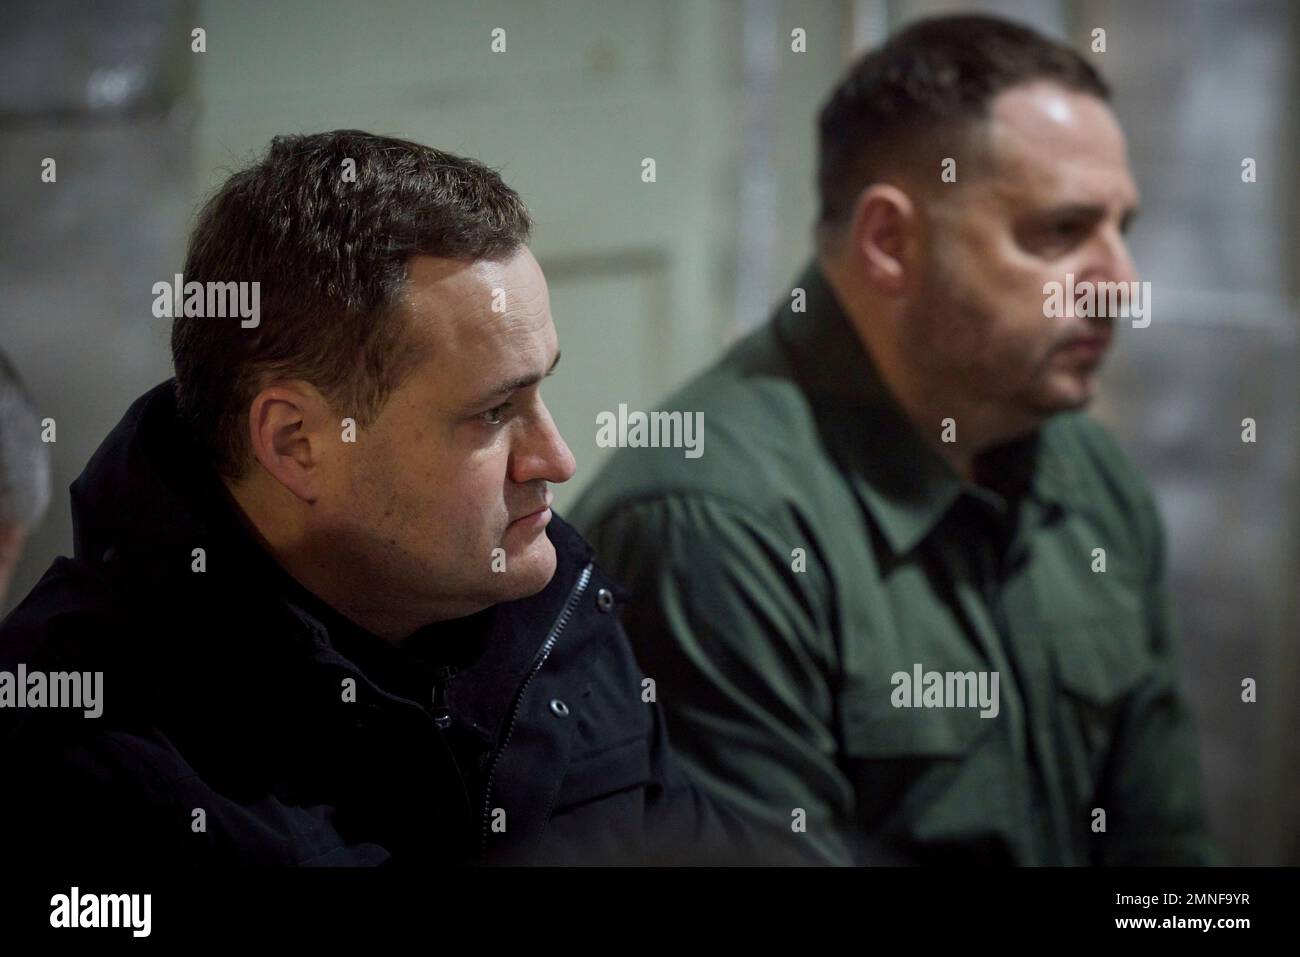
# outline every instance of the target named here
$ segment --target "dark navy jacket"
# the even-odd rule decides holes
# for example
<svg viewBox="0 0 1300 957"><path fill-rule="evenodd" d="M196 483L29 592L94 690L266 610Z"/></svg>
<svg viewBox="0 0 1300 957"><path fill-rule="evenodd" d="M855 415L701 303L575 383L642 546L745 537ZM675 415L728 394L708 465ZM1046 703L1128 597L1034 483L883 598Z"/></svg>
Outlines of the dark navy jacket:
<svg viewBox="0 0 1300 957"><path fill-rule="evenodd" d="M285 577L236 520L222 488L177 419L170 381L137 399L73 485L74 557L60 557L0 628L0 670L103 672L101 717L91 719L74 709L0 707L0 763L7 772L0 803L8 853L38 863L343 865L457 863L738 863L744 827L708 802L683 774L670 751L659 704L643 700L640 672L619 621L624 592L598 568L585 541L557 516L547 528L559 560L552 582L535 596L494 607L482 656L439 688L439 703L404 698L381 688L335 645L323 618L281 586ZM480 768L459 767L441 722L485 743ZM342 692L347 677L355 680L355 701ZM196 548L202 548L205 571L194 571Z"/></svg>

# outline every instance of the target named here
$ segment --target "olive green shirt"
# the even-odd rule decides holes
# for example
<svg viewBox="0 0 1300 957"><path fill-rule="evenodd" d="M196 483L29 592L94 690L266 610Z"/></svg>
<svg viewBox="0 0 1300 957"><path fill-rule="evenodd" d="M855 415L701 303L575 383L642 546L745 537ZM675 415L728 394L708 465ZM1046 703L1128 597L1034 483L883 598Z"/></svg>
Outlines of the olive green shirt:
<svg viewBox="0 0 1300 957"><path fill-rule="evenodd" d="M803 861L832 863L1182 864L1218 861L1204 826L1195 734L1177 679L1176 638L1165 588L1164 532L1149 488L1107 433L1081 412L1056 414L1034 435L981 456L978 485L962 480L921 438L888 393L823 276L813 265L787 306L659 408L704 414L704 454L689 458L681 448L620 448L570 515L592 542L602 564L632 587L625 622L644 672L667 713L671 740L693 776L712 794L785 832Z"/></svg>

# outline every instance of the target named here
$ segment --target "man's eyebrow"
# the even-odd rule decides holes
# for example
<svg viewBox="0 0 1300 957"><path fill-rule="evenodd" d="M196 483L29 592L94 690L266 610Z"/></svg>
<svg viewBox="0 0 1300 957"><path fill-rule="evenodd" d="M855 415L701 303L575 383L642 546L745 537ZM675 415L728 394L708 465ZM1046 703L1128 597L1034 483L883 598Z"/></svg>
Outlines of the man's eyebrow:
<svg viewBox="0 0 1300 957"><path fill-rule="evenodd" d="M1071 203L1049 208L1040 215L1043 220L1053 219L1097 219L1105 216L1105 207L1097 204L1087 204Z"/></svg>
<svg viewBox="0 0 1300 957"><path fill-rule="evenodd" d="M1048 209L1040 216L1043 221L1052 220L1072 219L1087 220L1098 220L1104 217L1107 211L1105 206L1097 204L1087 204L1077 203L1062 205ZM1135 205L1126 209L1121 220L1121 231L1127 231L1140 211L1139 206Z"/></svg>
<svg viewBox="0 0 1300 957"><path fill-rule="evenodd" d="M556 355L550 366L544 375L531 374L517 377L506 381L481 394L470 407L477 407L492 399L504 396L535 384L544 378L553 374L560 361L561 354L558 349Z"/></svg>

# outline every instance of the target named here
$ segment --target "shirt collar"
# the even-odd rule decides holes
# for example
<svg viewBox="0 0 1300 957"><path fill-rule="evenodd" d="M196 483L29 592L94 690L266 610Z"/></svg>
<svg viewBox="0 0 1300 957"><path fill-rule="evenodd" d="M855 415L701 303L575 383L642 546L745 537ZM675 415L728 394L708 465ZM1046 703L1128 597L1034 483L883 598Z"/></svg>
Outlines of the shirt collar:
<svg viewBox="0 0 1300 957"><path fill-rule="evenodd" d="M814 407L824 441L849 478L858 497L872 515L895 554L905 554L925 539L962 494L977 498L1004 512L1010 507L1008 497L1028 496L1047 506L1077 506L1073 467L1052 440L1051 422L1028 437L996 447L983 454L980 465L999 477L1004 494L962 479L919 435L884 383L875 364L859 340L825 276L814 261L797 283L804 291L805 312L795 312L795 296L775 318L776 334L783 343L804 389Z"/></svg>

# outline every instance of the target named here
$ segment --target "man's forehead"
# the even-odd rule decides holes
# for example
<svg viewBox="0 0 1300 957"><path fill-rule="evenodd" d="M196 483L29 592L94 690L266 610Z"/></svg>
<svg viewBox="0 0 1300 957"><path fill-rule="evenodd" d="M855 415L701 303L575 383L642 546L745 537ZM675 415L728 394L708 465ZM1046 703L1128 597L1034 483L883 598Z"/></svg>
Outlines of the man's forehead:
<svg viewBox="0 0 1300 957"><path fill-rule="evenodd" d="M538 331L545 323L548 313L546 287L540 271L528 250L522 247L517 253L505 260L457 261L428 256L414 256L409 264L403 298L416 335L445 346L456 344L467 345L505 335L516 336Z"/></svg>
<svg viewBox="0 0 1300 957"><path fill-rule="evenodd" d="M489 260L459 260L423 255L412 257L407 266L407 280L403 292L406 303L416 316L433 314L459 318L466 312L473 313L490 303L493 288L504 288L509 279L502 263Z"/></svg>
<svg viewBox="0 0 1300 957"><path fill-rule="evenodd" d="M1129 167L1123 133L1108 106L1095 96L1071 91L1052 83L1034 83L1008 89L996 98L991 111L987 144L990 151L993 186L999 194L1019 202L1135 204L1138 198Z"/></svg>
<svg viewBox="0 0 1300 957"><path fill-rule="evenodd" d="M503 383L542 379L555 360L558 346L550 315L544 278L532 255L524 249L504 261L457 262L431 257L415 257L409 265L404 299L412 336L428 353L421 379L449 405L459 408L489 400Z"/></svg>

